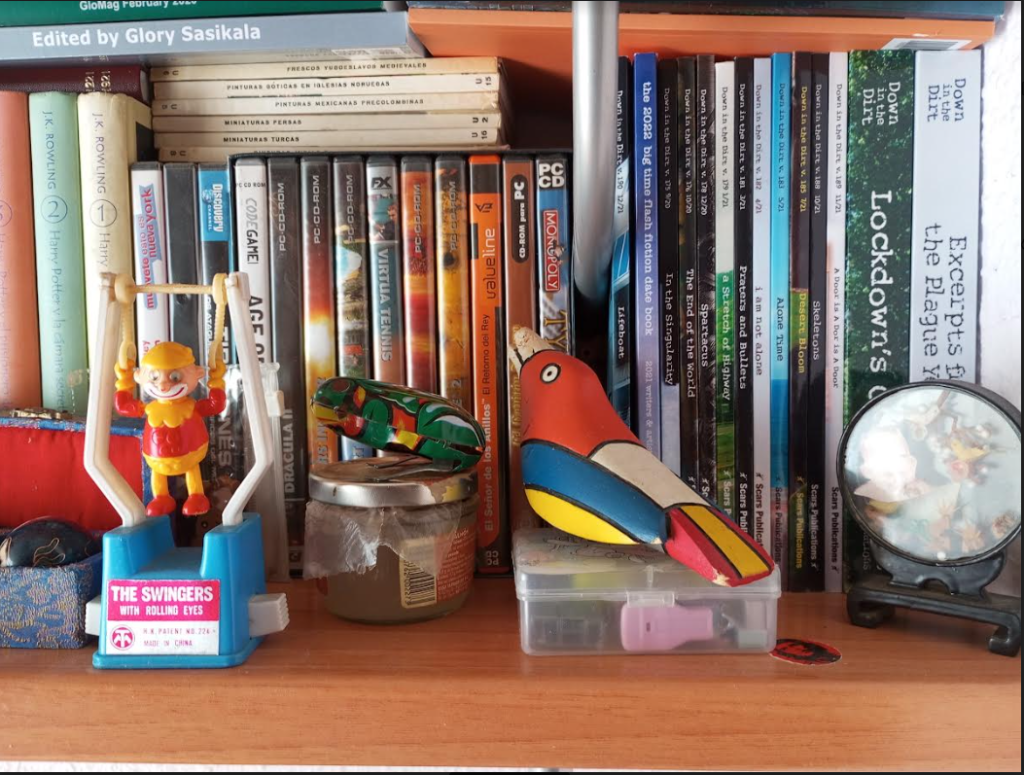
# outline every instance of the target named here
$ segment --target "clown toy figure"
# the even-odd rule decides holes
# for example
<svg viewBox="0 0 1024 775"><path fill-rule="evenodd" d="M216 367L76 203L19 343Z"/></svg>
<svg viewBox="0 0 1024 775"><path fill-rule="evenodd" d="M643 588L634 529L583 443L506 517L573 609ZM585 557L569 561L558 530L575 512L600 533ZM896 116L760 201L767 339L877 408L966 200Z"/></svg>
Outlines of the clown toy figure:
<svg viewBox="0 0 1024 775"><path fill-rule="evenodd" d="M124 417L146 417L143 439L143 454L152 472L152 486L154 497L146 507L147 516L153 517L173 513L177 503L169 494L168 477L184 475L188 492L182 511L187 516L203 515L210 510L210 502L204 493L200 464L208 453L209 438L204 418L220 414L226 407L225 365L220 361L210 370L208 382L209 396L199 401L190 396L206 373L205 368L196 364L191 348L174 342L163 342L154 346L143 356L140 368L133 370L130 361L128 368L114 367L117 374L115 405L117 412ZM133 396L133 383L138 383L143 394L153 399L147 404Z"/></svg>

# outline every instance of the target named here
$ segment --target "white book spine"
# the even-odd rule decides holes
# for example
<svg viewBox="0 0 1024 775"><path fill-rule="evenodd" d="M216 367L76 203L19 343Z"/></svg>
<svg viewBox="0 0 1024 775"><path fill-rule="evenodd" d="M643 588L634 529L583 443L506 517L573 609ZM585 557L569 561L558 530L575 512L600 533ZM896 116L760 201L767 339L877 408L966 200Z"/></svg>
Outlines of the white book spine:
<svg viewBox="0 0 1024 775"><path fill-rule="evenodd" d="M839 444L844 429L845 325L847 134L848 100L848 54L834 52L830 55L829 74L827 156L828 163L827 226L826 363L825 474L825 582L827 592L842 592L844 580L843 561L843 536L844 508L836 467Z"/></svg>
<svg viewBox="0 0 1024 775"><path fill-rule="evenodd" d="M414 58L385 60L278 62L243 64L193 65L152 67L150 77L153 82L186 81L220 81L238 79L269 79L387 75L430 75L448 73L498 73L498 60L494 57L452 57L448 58Z"/></svg>
<svg viewBox="0 0 1024 775"><path fill-rule="evenodd" d="M916 56L915 99L913 228L910 348L910 381L946 379L976 382L979 269L981 54L977 50L964 52L919 52Z"/></svg>
<svg viewBox="0 0 1024 775"><path fill-rule="evenodd" d="M150 163L133 166L130 173L135 266L135 281L137 285L158 285L168 283L166 229L162 172L159 164ZM155 345L170 340L169 295L161 293L145 293L137 296L136 303L137 327L137 346L139 361Z"/></svg>
<svg viewBox="0 0 1024 775"><path fill-rule="evenodd" d="M258 133L239 132L163 133L156 136L156 147L192 148L232 146L249 146L252 152L265 147L288 146L308 148L375 148L385 145L405 146L410 148L437 145L443 146L480 145L498 142L499 130L486 127L477 129L397 129L276 132Z"/></svg>
<svg viewBox="0 0 1024 775"><path fill-rule="evenodd" d="M129 193L129 164L127 134L127 97L102 93L87 93L78 96L79 147L82 188L83 241L85 260L86 311L89 334L90 362L98 351L95 345L96 323L99 310L99 275L105 272L133 274L132 254L131 199ZM134 320L130 316L127 320L130 332L134 331Z"/></svg>
<svg viewBox="0 0 1024 775"><path fill-rule="evenodd" d="M384 115L369 114L329 115L181 116L177 115L161 116L153 119L153 130L159 133L198 133L231 132L259 133L343 131L393 129L486 128L497 129L501 127L501 115L498 111L457 113L440 112L430 113L396 113Z"/></svg>
<svg viewBox="0 0 1024 775"><path fill-rule="evenodd" d="M231 98L319 96L415 94L480 92L496 92L499 87L499 76L495 73L466 73L442 75L387 75L364 77L253 79L239 79L212 81L187 81L159 82L154 84L154 99L218 99Z"/></svg>
<svg viewBox="0 0 1024 775"><path fill-rule="evenodd" d="M500 100L499 91L463 93L284 97L246 97L215 99L187 99L155 100L152 107L154 116L175 115L209 116L214 115L301 114L400 113L423 111L477 111L498 110Z"/></svg>
<svg viewBox="0 0 1024 775"><path fill-rule="evenodd" d="M236 210L236 244L238 269L248 275L250 295L250 313L255 337L257 354L261 363L269 362L272 351L272 330L270 316L270 288L268 197L266 161L259 159L244 159L234 164L234 183Z"/></svg>
<svg viewBox="0 0 1024 775"><path fill-rule="evenodd" d="M771 550L770 520L771 490L771 372L770 366L771 294L771 245L770 222L771 198L771 115L772 87L771 61L767 57L754 60L753 223L753 311L754 473L754 537L765 549Z"/></svg>

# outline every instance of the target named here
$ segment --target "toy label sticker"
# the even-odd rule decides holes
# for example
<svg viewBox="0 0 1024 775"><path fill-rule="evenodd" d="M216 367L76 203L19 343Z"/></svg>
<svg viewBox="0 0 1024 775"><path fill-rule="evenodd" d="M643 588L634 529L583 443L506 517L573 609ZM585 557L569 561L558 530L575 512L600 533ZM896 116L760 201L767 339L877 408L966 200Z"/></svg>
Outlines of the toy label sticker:
<svg viewBox="0 0 1024 775"><path fill-rule="evenodd" d="M220 581L215 580L120 580L109 582L106 600L107 622L107 653L125 655L217 655L219 651Z"/></svg>

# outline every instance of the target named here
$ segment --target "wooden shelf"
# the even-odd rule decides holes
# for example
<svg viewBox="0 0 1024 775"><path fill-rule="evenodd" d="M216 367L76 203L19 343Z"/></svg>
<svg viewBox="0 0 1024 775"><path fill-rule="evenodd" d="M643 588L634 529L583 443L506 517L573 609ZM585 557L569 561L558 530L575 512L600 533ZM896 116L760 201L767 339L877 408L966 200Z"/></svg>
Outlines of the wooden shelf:
<svg viewBox="0 0 1024 775"><path fill-rule="evenodd" d="M831 17L622 13L619 22L619 54L632 55L638 52L655 52L664 57L709 53L724 57L769 55L776 52L807 50L825 52L880 48L894 39L966 40L970 49L990 40L995 30L994 22L885 18L841 18ZM430 9L412 9L409 13L410 26L433 56L498 56L505 59L514 105L571 113L571 14L566 12L538 12Z"/></svg>
<svg viewBox="0 0 1024 775"><path fill-rule="evenodd" d="M327 613L311 583L287 585L293 621L287 632L268 638L245 666L227 671L97 672L91 668L92 649L70 652L0 650L0 759L16 760L257 764L717 769L1020 769L1021 754L1021 662L986 652L986 628L925 615L901 615L877 632L848 625L842 596L786 596L781 603L780 636L821 640L842 650L843 661L829 667L797 667L766 656L531 658L520 652L516 603L510 580L479 580L467 607L446 619L414 626L380 628L343 623Z"/></svg>

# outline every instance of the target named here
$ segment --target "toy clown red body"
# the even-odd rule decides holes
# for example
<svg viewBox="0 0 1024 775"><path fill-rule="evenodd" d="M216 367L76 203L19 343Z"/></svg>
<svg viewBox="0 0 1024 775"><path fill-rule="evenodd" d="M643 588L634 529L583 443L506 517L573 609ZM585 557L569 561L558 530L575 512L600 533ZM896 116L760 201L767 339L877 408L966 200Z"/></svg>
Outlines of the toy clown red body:
<svg viewBox="0 0 1024 775"><path fill-rule="evenodd" d="M206 369L196 364L191 348L174 342L162 342L151 348L143 357L139 369L115 367L117 375L115 406L121 416L146 418L143 440L143 454L152 472L152 486L154 497L146 507L148 517L172 513L177 505L168 488L168 477L185 475L188 494L182 512L188 516L202 515L210 510L210 502L204 493L200 464L208 454L209 438L204 418L220 414L225 409L224 364L220 362L210 370L208 382L209 396L198 401L190 396L206 373ZM143 394L153 399L148 404L133 396L133 383L138 383Z"/></svg>

